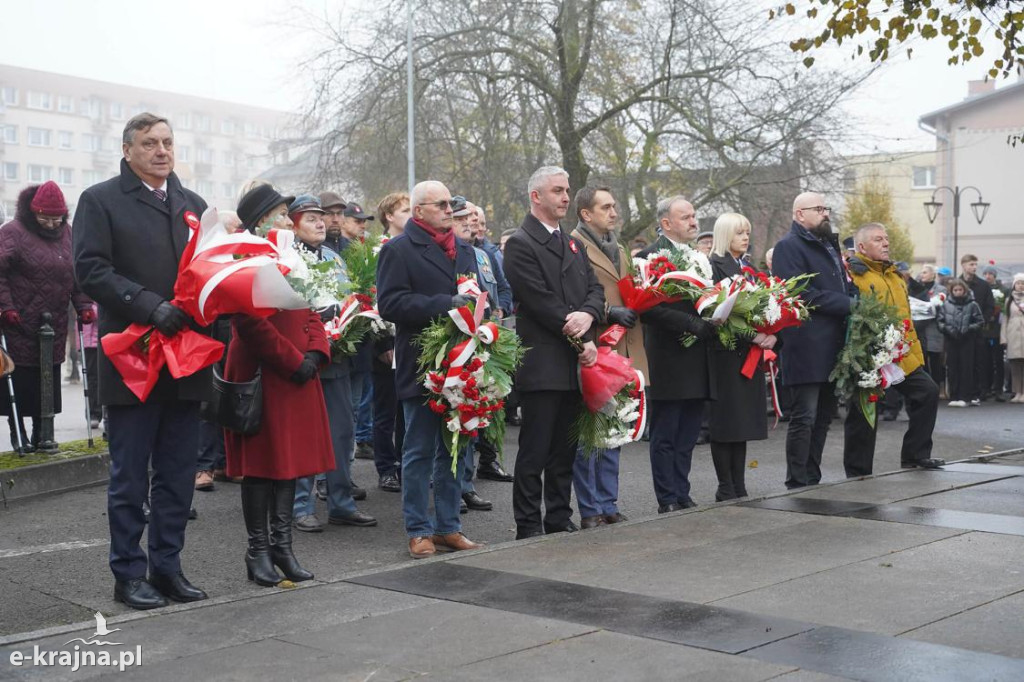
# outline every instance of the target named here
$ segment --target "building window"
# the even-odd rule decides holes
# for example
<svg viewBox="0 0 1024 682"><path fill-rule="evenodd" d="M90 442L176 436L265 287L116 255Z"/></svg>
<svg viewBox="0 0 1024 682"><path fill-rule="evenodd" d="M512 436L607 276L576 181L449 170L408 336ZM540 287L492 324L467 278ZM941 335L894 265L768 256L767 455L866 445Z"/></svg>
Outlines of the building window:
<svg viewBox="0 0 1024 682"><path fill-rule="evenodd" d="M18 92L17 88L7 86L0 89L0 99L5 106L18 106Z"/></svg>
<svg viewBox="0 0 1024 682"><path fill-rule="evenodd" d="M9 162L3 162L3 175L5 181L18 181L19 166L17 163Z"/></svg>
<svg viewBox="0 0 1024 682"><path fill-rule="evenodd" d="M199 131L204 132L210 132L212 125L210 117L205 115L202 115L198 117L197 127Z"/></svg>
<svg viewBox="0 0 1024 682"><path fill-rule="evenodd" d="M175 146L175 157L177 161L186 162L190 162L190 151L191 151L189 146L181 145L183 146Z"/></svg>
<svg viewBox="0 0 1024 682"><path fill-rule="evenodd" d="M98 171L92 170L83 170L83 184L86 186L91 186L100 182L102 179Z"/></svg>
<svg viewBox="0 0 1024 682"><path fill-rule="evenodd" d="M231 167L235 166L235 154L230 151L225 151L222 153L223 165Z"/></svg>
<svg viewBox="0 0 1024 682"><path fill-rule="evenodd" d="M39 183L48 181L52 179L52 167L32 164L28 164L28 181L34 183L39 182Z"/></svg>
<svg viewBox="0 0 1024 682"><path fill-rule="evenodd" d="M97 135L89 133L83 133L82 136L83 150L89 152L97 152L101 150L101 137Z"/></svg>
<svg viewBox="0 0 1024 682"><path fill-rule="evenodd" d="M58 172L58 184L65 186L70 186L74 185L74 169L61 167Z"/></svg>
<svg viewBox="0 0 1024 682"><path fill-rule="evenodd" d="M51 131L47 129L28 127L28 142L29 146L42 147L47 147L51 146Z"/></svg>
<svg viewBox="0 0 1024 682"><path fill-rule="evenodd" d="M6 144L18 144L18 127L14 125L3 126L3 142Z"/></svg>
<svg viewBox="0 0 1024 682"><path fill-rule="evenodd" d="M912 170L912 187L915 189L929 189L936 187L935 166L914 166Z"/></svg>
<svg viewBox="0 0 1024 682"><path fill-rule="evenodd" d="M107 139L107 149L110 151L120 151L122 146L122 138L119 136L109 136Z"/></svg>
<svg viewBox="0 0 1024 682"><path fill-rule="evenodd" d="M214 191L214 187L212 182L203 180L196 181L196 192L201 196L211 196Z"/></svg>
<svg viewBox="0 0 1024 682"><path fill-rule="evenodd" d="M176 129L189 130L192 128L192 119L190 113L180 113L173 122Z"/></svg>
<svg viewBox="0 0 1024 682"><path fill-rule="evenodd" d="M30 108L48 110L52 109L52 99L50 94L41 92L32 91L28 91L27 96L27 106Z"/></svg>
<svg viewBox="0 0 1024 682"><path fill-rule="evenodd" d="M73 149L73 133L70 131L58 131L58 148L61 149L68 150Z"/></svg>
<svg viewBox="0 0 1024 682"><path fill-rule="evenodd" d="M111 102L109 106L109 115L112 120L123 120L123 107L121 103Z"/></svg>
<svg viewBox="0 0 1024 682"><path fill-rule="evenodd" d="M223 120L221 123L221 133L225 135L235 135L235 125L234 121L230 120Z"/></svg>
<svg viewBox="0 0 1024 682"><path fill-rule="evenodd" d="M212 164L214 159L214 150L207 148L203 147L199 147L197 151L199 163Z"/></svg>
<svg viewBox="0 0 1024 682"><path fill-rule="evenodd" d="M58 111L62 113L74 113L74 104L72 96L62 96L58 96Z"/></svg>
<svg viewBox="0 0 1024 682"><path fill-rule="evenodd" d="M80 102L80 114L85 115L92 119L97 120L101 118L101 113L102 109L99 101L93 98L83 98Z"/></svg>
<svg viewBox="0 0 1024 682"><path fill-rule="evenodd" d="M249 138L253 138L257 137L258 133L258 128L255 124L251 123L245 123L244 128L245 136Z"/></svg>

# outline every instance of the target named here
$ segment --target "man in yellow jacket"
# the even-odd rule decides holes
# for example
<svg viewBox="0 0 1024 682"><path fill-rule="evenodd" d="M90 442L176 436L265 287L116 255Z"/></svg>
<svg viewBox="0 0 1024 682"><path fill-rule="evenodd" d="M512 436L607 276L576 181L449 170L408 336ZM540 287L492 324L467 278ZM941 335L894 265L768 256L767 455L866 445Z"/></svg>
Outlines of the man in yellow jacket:
<svg viewBox="0 0 1024 682"><path fill-rule="evenodd" d="M925 370L923 351L912 322L908 335L910 350L898 364L905 374L905 380L888 388L897 391L904 397L909 418L909 426L905 435L901 452L901 466L905 468L917 467L935 470L945 464L944 460L932 458L932 438L938 406L938 386ZM861 296L874 296L894 307L905 320L911 319L907 285L894 264L890 262L889 243L885 227L879 223L870 223L860 227L854 238L856 253L850 258L849 269ZM850 408L845 423L844 466L848 478L872 474L877 424L871 426L859 410Z"/></svg>

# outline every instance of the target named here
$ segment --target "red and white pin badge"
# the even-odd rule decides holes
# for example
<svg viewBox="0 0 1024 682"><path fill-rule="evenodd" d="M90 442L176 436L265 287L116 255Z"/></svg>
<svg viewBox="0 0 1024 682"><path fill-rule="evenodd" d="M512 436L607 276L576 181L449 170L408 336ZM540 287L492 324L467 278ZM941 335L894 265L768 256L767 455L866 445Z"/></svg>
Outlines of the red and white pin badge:
<svg viewBox="0 0 1024 682"><path fill-rule="evenodd" d="M570 240L569 246L571 251L575 254L578 253L578 248L575 242L575 241Z"/></svg>
<svg viewBox="0 0 1024 682"><path fill-rule="evenodd" d="M186 211L184 215L184 220L188 226L190 230L195 230L199 228L200 222L198 218L194 212L190 211Z"/></svg>

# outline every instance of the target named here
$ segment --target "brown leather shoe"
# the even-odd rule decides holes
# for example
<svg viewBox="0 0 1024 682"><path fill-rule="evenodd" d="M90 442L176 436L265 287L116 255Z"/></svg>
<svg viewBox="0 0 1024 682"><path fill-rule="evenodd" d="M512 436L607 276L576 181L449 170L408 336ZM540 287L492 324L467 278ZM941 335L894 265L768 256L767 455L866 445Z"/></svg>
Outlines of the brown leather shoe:
<svg viewBox="0 0 1024 682"><path fill-rule="evenodd" d="M214 489L214 478L212 470L203 470L196 473L195 478L195 490L202 491L210 491Z"/></svg>
<svg viewBox="0 0 1024 682"><path fill-rule="evenodd" d="M423 537L415 537L409 539L409 552L411 557L415 559L427 558L434 555L436 551L435 546L431 538Z"/></svg>
<svg viewBox="0 0 1024 682"><path fill-rule="evenodd" d="M438 552L448 552L477 549L482 547L483 543L476 543L471 541L460 532L443 535L433 535L430 539Z"/></svg>
<svg viewBox="0 0 1024 682"><path fill-rule="evenodd" d="M605 517L601 515L596 516L581 518L580 529L589 529L608 524Z"/></svg>

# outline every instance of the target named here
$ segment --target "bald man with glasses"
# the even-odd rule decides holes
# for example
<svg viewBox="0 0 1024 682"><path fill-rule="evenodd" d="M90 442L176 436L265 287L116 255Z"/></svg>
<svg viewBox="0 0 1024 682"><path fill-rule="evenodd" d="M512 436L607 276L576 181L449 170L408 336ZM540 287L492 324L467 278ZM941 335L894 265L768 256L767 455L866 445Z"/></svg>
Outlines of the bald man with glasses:
<svg viewBox="0 0 1024 682"><path fill-rule="evenodd" d="M811 318L801 326L788 328L781 332L780 366L783 383L792 390L793 402L786 443L787 473L785 485L792 489L819 483L821 478L820 464L829 426L837 405L834 385L827 380L845 340L846 323L856 291L834 238L830 221L831 210L820 193L806 192L796 198L793 205L793 220L790 232L776 244L773 254L773 275L788 278L807 273L813 275L801 297L812 309Z"/></svg>

